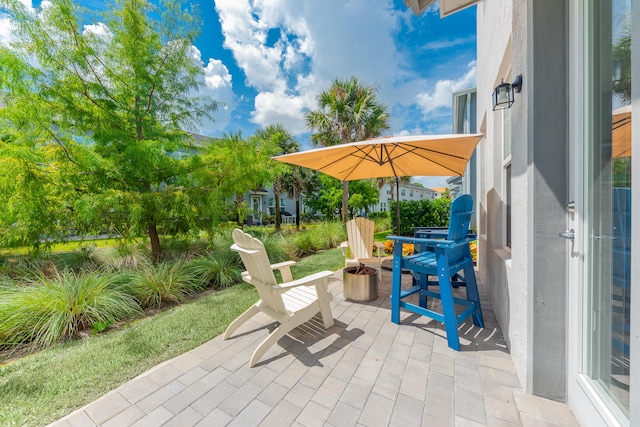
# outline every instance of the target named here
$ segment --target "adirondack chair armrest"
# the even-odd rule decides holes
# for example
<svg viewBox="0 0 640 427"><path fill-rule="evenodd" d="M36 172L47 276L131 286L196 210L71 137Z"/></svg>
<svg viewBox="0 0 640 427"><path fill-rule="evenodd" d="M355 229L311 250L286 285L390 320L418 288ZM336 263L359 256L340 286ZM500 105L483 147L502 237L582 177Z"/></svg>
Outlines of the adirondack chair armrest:
<svg viewBox="0 0 640 427"><path fill-rule="evenodd" d="M281 274L283 282L289 282L293 280L290 268L290 266L296 264L296 261L286 261L280 263L272 264L271 267L272 270L279 270ZM249 283L251 279L250 275L248 271L242 271L241 274L241 278L245 281Z"/></svg>
<svg viewBox="0 0 640 427"><path fill-rule="evenodd" d="M349 247L348 241L344 241L346 242L342 242L339 247L340 248L342 252L344 257L346 258L347 256L347 250Z"/></svg>
<svg viewBox="0 0 640 427"><path fill-rule="evenodd" d="M444 239L433 239L421 238L409 237L393 236L386 236L388 238L402 244L410 244L419 245L420 247L445 248L452 249L467 244L475 238L468 236L464 239L459 241L448 240Z"/></svg>
<svg viewBox="0 0 640 427"><path fill-rule="evenodd" d="M378 247L377 248L377 255L380 260L382 258L382 254L384 250L384 245L382 242L374 241L374 246Z"/></svg>
<svg viewBox="0 0 640 427"><path fill-rule="evenodd" d="M297 263L294 261L287 261L279 263L273 264L271 266L271 270L277 270L280 272L283 282L289 282L293 280L292 274L291 273L290 266Z"/></svg>
<svg viewBox="0 0 640 427"><path fill-rule="evenodd" d="M319 284L322 284L324 279L332 276L334 273L330 271L321 271L302 278L298 279L288 282L276 285L270 288L279 292L285 292L290 289L295 287L302 286L308 286L313 284L317 288ZM326 293L326 288L322 290Z"/></svg>

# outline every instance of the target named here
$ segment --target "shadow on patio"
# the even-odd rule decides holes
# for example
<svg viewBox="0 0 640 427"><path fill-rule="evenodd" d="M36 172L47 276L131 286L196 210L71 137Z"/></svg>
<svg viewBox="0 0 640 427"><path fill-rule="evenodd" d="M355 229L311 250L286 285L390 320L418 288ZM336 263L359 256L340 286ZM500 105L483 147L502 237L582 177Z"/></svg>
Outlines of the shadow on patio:
<svg viewBox="0 0 640 427"><path fill-rule="evenodd" d="M315 318L295 330L272 347L254 368L249 368L248 363L254 349L275 325L269 317L261 313L243 325L233 337L225 341L220 336L185 354L159 365L94 402L53 424L57 426L101 425L108 426L193 426L286 426L290 425L371 426L570 426L577 425L566 405L525 394L522 390L512 362L483 285L479 282L485 328L474 327L469 320L460 326L461 352L448 349L443 325L433 320L405 312L401 312L401 325L391 324L389 300L391 272L383 270L377 299L367 303L357 303L345 300L342 294L342 271L338 270L330 282L329 288L334 296L332 307L336 325L325 331L319 318Z"/></svg>

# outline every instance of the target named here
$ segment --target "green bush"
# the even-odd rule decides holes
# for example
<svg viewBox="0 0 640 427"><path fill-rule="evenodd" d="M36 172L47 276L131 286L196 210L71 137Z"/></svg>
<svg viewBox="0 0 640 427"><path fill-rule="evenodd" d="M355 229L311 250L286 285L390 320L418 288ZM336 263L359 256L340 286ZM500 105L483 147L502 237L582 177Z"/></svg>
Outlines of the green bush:
<svg viewBox="0 0 640 427"><path fill-rule="evenodd" d="M285 236L279 232L276 233L273 228L259 229L253 228L244 231L261 241L265 247L267 253L271 263L276 263L288 260L295 254L289 250L289 246L284 241L290 237L288 236L298 234L294 232Z"/></svg>
<svg viewBox="0 0 640 427"><path fill-rule="evenodd" d="M424 199L417 201L402 201L400 204L401 230L398 231L395 219L396 204L395 200L391 202L391 210L394 214L391 216L394 218L391 222L391 229L393 234L406 235L413 235L413 227L448 227L449 215L451 200L447 198L441 198L433 200Z"/></svg>
<svg viewBox="0 0 640 427"><path fill-rule="evenodd" d="M143 307L160 307L163 302L180 302L185 300L189 296L205 288L206 284L200 276L188 268L186 263L182 260L166 261L155 264L148 262L142 265L136 270L131 272L131 288L135 296L140 302Z"/></svg>
<svg viewBox="0 0 640 427"><path fill-rule="evenodd" d="M70 270L65 270L52 279L41 275L38 280L30 279L25 282L13 282L0 287L0 348L11 348L24 344L38 348L50 345L61 339L72 337L82 330L91 329L96 322L112 322L133 317L142 312L136 300L106 274L96 273L81 275Z"/></svg>
<svg viewBox="0 0 640 427"><path fill-rule="evenodd" d="M343 241L347 240L347 235L345 226L341 222L333 221L328 222L323 222L310 229L317 235L318 242L318 248L324 249L328 249L336 247Z"/></svg>
<svg viewBox="0 0 640 427"><path fill-rule="evenodd" d="M375 224L375 225L374 229L376 233L391 230L391 219L387 216L385 217L380 217L373 219Z"/></svg>
<svg viewBox="0 0 640 427"><path fill-rule="evenodd" d="M186 267L190 273L200 278L203 284L216 288L225 288L233 285L241 281L241 272L242 270L238 256L230 251L215 254L209 251L201 256L190 261Z"/></svg>
<svg viewBox="0 0 640 427"><path fill-rule="evenodd" d="M129 242L121 241L116 247L114 256L110 257L106 265L108 269L117 271L136 270L140 265L149 264L149 258L146 253L146 249L142 243Z"/></svg>
<svg viewBox="0 0 640 427"><path fill-rule="evenodd" d="M309 231L305 231L290 235L287 239L289 250L295 254L295 258L300 258L316 253L321 244L318 240L317 233Z"/></svg>

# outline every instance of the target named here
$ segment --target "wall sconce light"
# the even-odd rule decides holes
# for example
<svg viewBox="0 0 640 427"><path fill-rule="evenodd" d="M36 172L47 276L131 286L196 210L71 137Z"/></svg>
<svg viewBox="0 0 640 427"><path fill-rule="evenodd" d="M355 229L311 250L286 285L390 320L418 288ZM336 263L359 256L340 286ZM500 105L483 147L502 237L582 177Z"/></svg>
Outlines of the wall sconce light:
<svg viewBox="0 0 640 427"><path fill-rule="evenodd" d="M502 82L501 84L496 87L494 91L492 96L493 100L493 111L497 110L502 109L510 108L514 102L514 93L520 93L522 85L522 75L518 75L515 79L512 84Z"/></svg>

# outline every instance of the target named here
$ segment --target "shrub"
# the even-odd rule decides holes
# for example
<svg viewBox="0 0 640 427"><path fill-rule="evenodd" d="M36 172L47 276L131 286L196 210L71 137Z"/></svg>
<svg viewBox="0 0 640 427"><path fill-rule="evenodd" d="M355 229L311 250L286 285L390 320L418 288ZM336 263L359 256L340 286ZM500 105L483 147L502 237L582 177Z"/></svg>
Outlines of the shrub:
<svg viewBox="0 0 640 427"><path fill-rule="evenodd" d="M341 222L331 221L329 222L322 222L312 229L317 236L319 248L328 249L336 247L342 242L347 240L346 228Z"/></svg>
<svg viewBox="0 0 640 427"><path fill-rule="evenodd" d="M375 226L374 229L375 232L382 232L386 231L391 230L391 220L387 215L386 217L382 217L374 219Z"/></svg>
<svg viewBox="0 0 640 427"><path fill-rule="evenodd" d="M101 322L109 323L133 317L141 312L138 302L116 283L112 281L110 275L95 273L81 275L70 270L65 270L52 279L41 275L38 281L31 279L25 283L14 282L10 285L0 286L0 346L10 348L23 344L29 344L35 348L51 345L61 339L75 336L79 331L92 328L94 324Z"/></svg>
<svg viewBox="0 0 640 427"><path fill-rule="evenodd" d="M216 254L209 251L203 254L201 257L191 260L186 267L190 273L200 278L203 284L216 288L225 288L241 281L241 268L239 264L239 259L235 254L229 251Z"/></svg>
<svg viewBox="0 0 640 427"><path fill-rule="evenodd" d="M244 231L260 240L263 244L267 253L271 263L276 263L288 260L295 254L288 250L288 247L285 241L292 234L296 234L296 232L288 233L286 239L281 232L276 233L273 228L250 228Z"/></svg>
<svg viewBox="0 0 640 427"><path fill-rule="evenodd" d="M110 258L106 266L111 270L119 271L134 270L136 269L141 265L149 264L149 259L145 252L145 249L143 245L139 243L127 242L121 242L116 246L115 253L115 257Z"/></svg>
<svg viewBox="0 0 640 427"><path fill-rule="evenodd" d="M302 231L288 236L286 242L290 252L292 252L295 258L301 258L313 254L320 248L324 246L324 245L317 230L312 231Z"/></svg>
<svg viewBox="0 0 640 427"><path fill-rule="evenodd" d="M148 261L143 265L139 266L138 270L131 272L131 287L132 291L143 307L160 307L164 301L175 302L179 302L183 301L190 295L205 288L205 283L199 275L187 268L187 264L181 260L175 261L167 261L161 262L155 265Z"/></svg>

